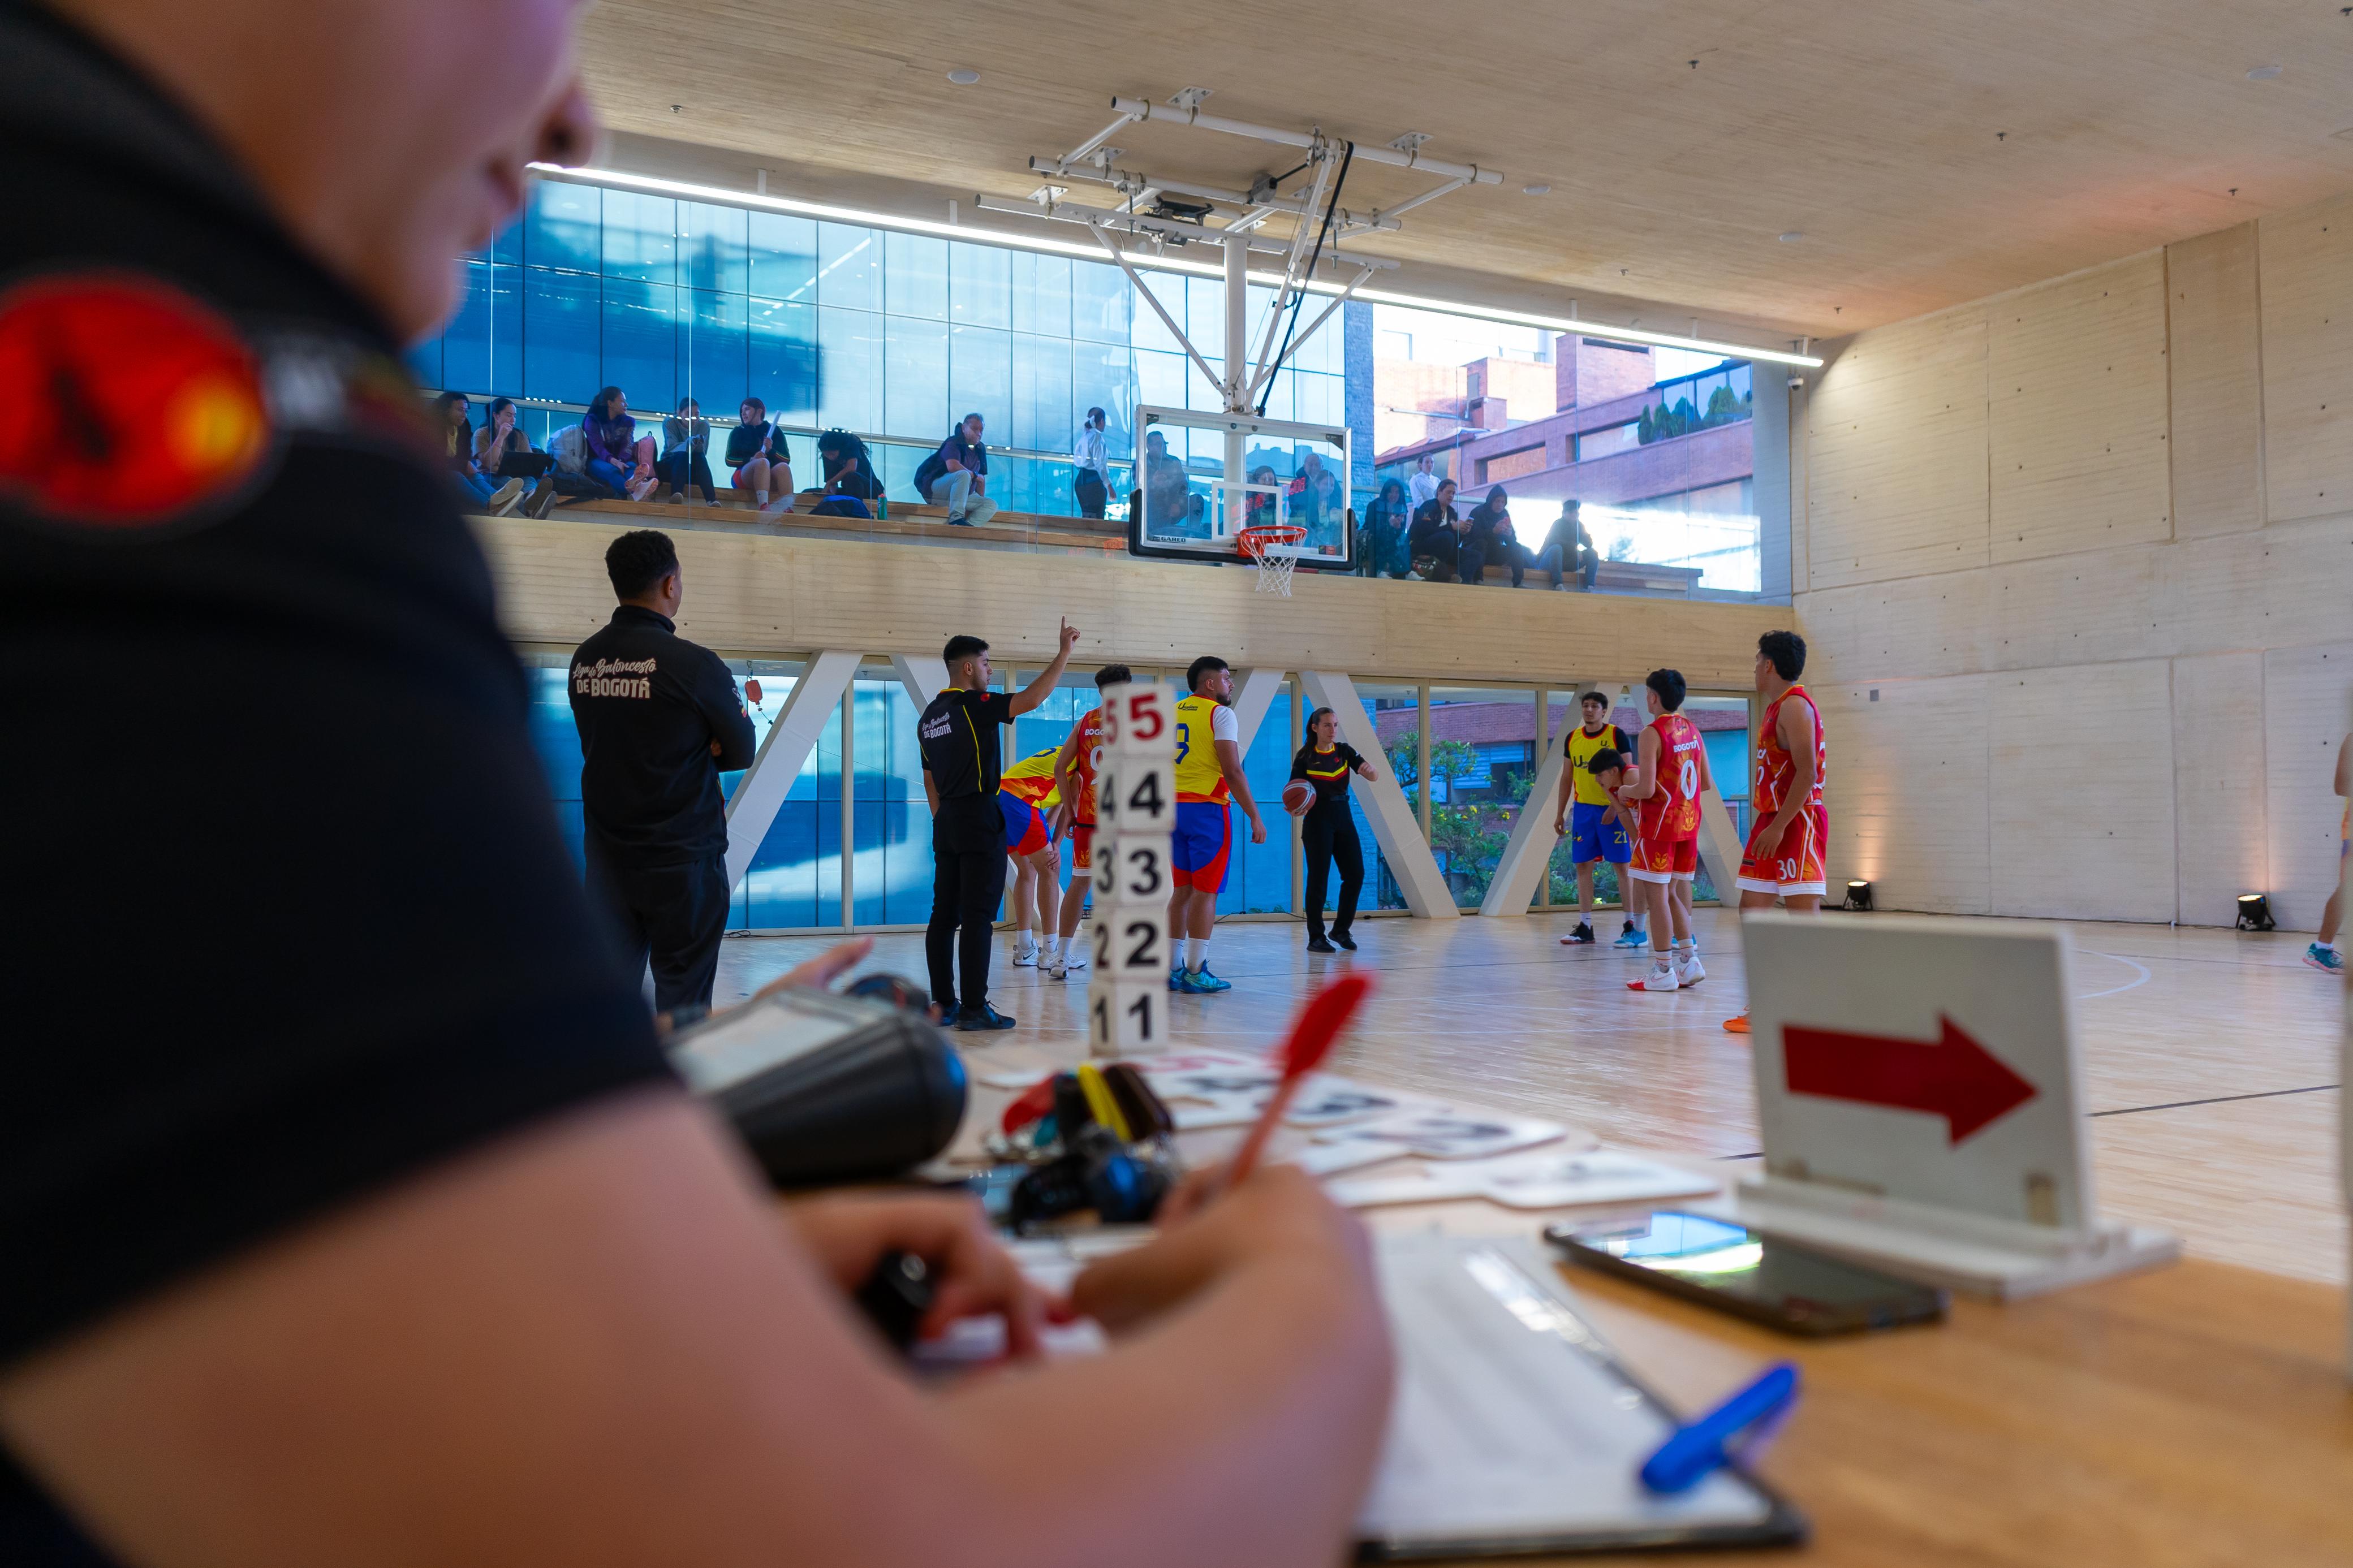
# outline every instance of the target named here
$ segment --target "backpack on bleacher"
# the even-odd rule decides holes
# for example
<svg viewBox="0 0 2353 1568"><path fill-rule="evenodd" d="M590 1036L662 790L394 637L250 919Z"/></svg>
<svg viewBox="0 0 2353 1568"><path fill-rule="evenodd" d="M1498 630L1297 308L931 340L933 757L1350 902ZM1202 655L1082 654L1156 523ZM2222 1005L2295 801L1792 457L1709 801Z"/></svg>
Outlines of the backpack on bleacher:
<svg viewBox="0 0 2353 1568"><path fill-rule="evenodd" d="M585 432L577 423L561 429L551 437L547 450L554 457L558 472L576 477L585 475L587 458Z"/></svg>

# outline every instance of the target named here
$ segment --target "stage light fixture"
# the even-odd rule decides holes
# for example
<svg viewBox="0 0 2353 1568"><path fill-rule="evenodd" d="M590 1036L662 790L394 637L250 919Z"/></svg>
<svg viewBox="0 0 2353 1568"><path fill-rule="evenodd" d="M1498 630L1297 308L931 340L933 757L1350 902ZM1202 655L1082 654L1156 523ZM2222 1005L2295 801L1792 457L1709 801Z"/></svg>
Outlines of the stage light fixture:
<svg viewBox="0 0 2353 1568"><path fill-rule="evenodd" d="M2257 892L2242 894L2238 900L2237 929L2245 931L2268 931L2275 929L2275 921L2269 908L2266 895Z"/></svg>
<svg viewBox="0 0 2353 1568"><path fill-rule="evenodd" d="M1846 900L1843 907L1848 910L1861 912L1873 910L1873 885L1869 880L1851 879L1847 885Z"/></svg>

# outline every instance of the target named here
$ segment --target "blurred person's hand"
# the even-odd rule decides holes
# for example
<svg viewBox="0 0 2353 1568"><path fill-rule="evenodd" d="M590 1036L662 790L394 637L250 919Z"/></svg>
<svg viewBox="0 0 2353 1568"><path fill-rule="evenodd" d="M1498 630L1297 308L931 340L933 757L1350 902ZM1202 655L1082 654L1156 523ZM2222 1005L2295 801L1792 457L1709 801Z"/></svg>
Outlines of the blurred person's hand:
<svg viewBox="0 0 2353 1568"><path fill-rule="evenodd" d="M1007 1325L1007 1350L1018 1359L1036 1355L1042 1323L1067 1316L1067 1306L1029 1281L993 1234L978 1202L964 1195L876 1193L836 1194L803 1199L786 1205L786 1214L801 1240L845 1294L857 1292L887 1252L904 1252L923 1259L934 1287L934 1303L918 1328L919 1338L934 1338L959 1319L999 1315Z"/></svg>
<svg viewBox="0 0 2353 1568"><path fill-rule="evenodd" d="M832 945L822 953L790 969L755 992L749 1000L754 1003L787 988L827 988L870 955L875 942L871 936L849 939Z"/></svg>
<svg viewBox="0 0 2353 1568"><path fill-rule="evenodd" d="M1367 1236L1356 1217L1332 1202L1314 1180L1293 1165L1262 1165L1231 1191L1222 1190L1224 1168L1194 1173L1163 1203L1161 1236L1143 1247L1103 1259L1081 1273L1071 1292L1072 1308L1116 1333L1141 1324L1242 1269L1259 1266L1294 1267L1341 1300L1379 1310Z"/></svg>

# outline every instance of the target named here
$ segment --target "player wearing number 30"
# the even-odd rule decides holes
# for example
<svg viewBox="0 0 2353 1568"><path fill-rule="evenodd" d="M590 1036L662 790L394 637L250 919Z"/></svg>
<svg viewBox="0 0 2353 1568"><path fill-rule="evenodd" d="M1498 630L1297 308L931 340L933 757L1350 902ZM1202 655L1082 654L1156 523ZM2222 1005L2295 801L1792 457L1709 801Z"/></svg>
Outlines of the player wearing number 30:
<svg viewBox="0 0 2353 1568"><path fill-rule="evenodd" d="M1169 905L1169 932L1177 954L1169 979L1170 989L1198 994L1230 990L1230 984L1210 973L1207 962L1218 897L1224 884L1231 842L1228 799L1239 800L1250 822L1252 844L1263 844L1267 833L1244 776L1240 751L1238 720L1229 705L1235 686L1227 662L1208 655L1194 660L1187 672L1189 694L1175 706L1176 806L1171 856L1175 889Z"/></svg>
<svg viewBox="0 0 2353 1568"><path fill-rule="evenodd" d="M1820 713L1799 680L1807 659L1804 640L1794 632L1776 629L1760 637L1755 665L1756 689L1767 700L1757 752L1754 796L1757 819L1737 875L1741 909L1769 908L1778 897L1791 913L1818 913L1826 889L1827 807L1822 795L1827 770L1826 741ZM1727 1032L1747 1034L1747 1014L1725 1021Z"/></svg>

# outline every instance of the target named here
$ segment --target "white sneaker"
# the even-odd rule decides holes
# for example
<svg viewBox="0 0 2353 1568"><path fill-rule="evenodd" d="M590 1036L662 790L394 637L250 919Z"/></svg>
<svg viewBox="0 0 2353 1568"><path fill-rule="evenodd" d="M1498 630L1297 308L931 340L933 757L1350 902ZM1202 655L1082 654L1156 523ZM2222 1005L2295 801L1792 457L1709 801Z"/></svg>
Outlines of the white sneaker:
<svg viewBox="0 0 2353 1568"><path fill-rule="evenodd" d="M1039 950L1034 942L1018 943L1012 961L1016 966L1036 966L1039 957Z"/></svg>
<svg viewBox="0 0 2353 1568"><path fill-rule="evenodd" d="M626 487L627 497L634 501L643 501L653 493L659 482L657 479L649 478L645 479L633 481Z"/></svg>
<svg viewBox="0 0 2353 1568"><path fill-rule="evenodd" d="M1689 951L1674 965L1674 973L1681 987L1694 986L1706 977L1706 973L1696 951Z"/></svg>
<svg viewBox="0 0 2353 1568"><path fill-rule="evenodd" d="M1087 942L1082 940L1074 940L1065 944L1063 957L1067 967L1073 970L1085 968L1090 965L1091 958Z"/></svg>
<svg viewBox="0 0 2353 1568"><path fill-rule="evenodd" d="M1679 989L1681 984L1674 966L1654 966L1645 979L1627 982L1628 987L1631 991L1659 994L1670 994Z"/></svg>
<svg viewBox="0 0 2353 1568"><path fill-rule="evenodd" d="M1044 972L1049 978L1058 981L1068 979L1070 966L1064 955L1057 953L1045 967Z"/></svg>

